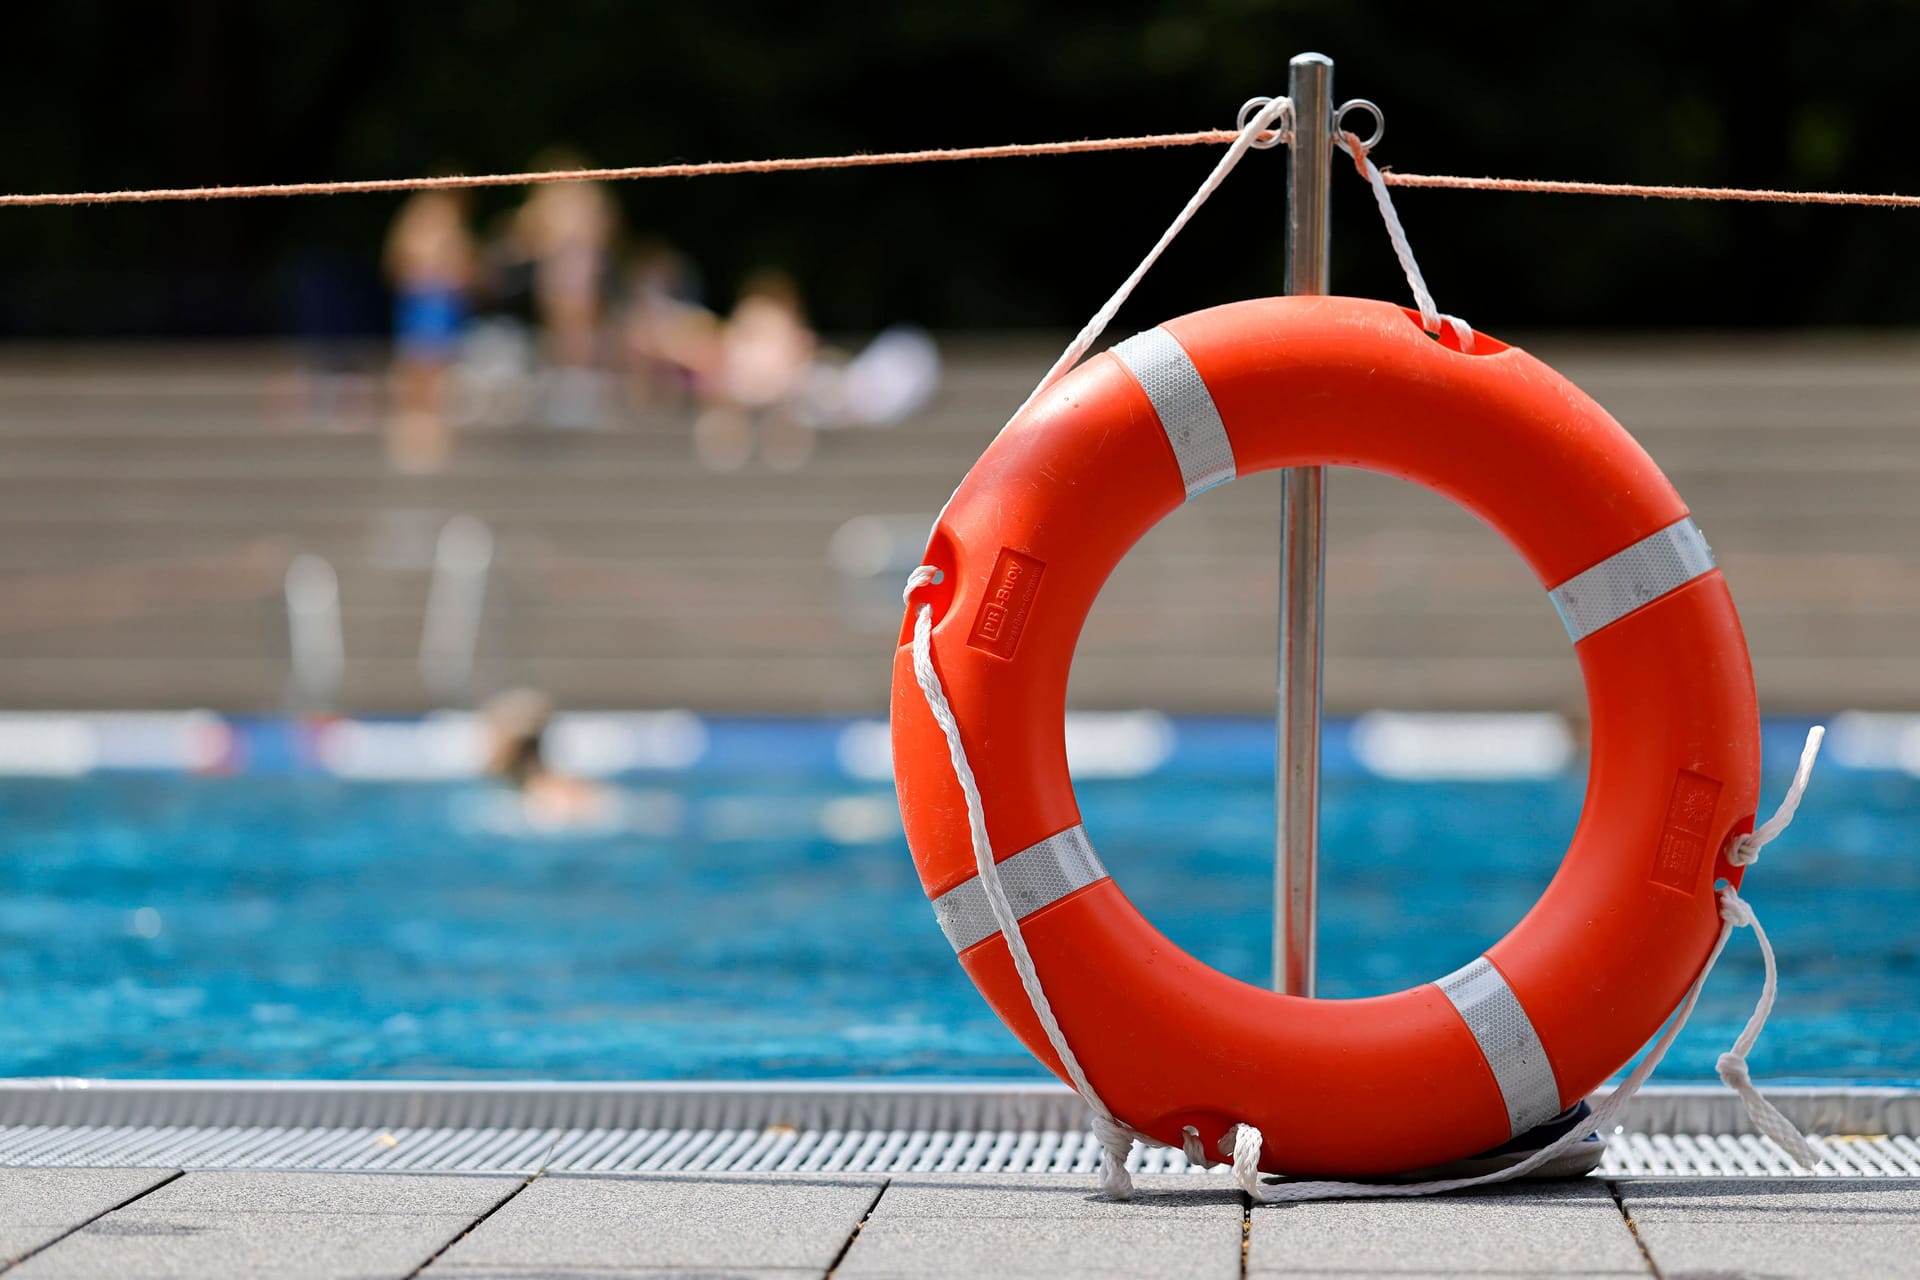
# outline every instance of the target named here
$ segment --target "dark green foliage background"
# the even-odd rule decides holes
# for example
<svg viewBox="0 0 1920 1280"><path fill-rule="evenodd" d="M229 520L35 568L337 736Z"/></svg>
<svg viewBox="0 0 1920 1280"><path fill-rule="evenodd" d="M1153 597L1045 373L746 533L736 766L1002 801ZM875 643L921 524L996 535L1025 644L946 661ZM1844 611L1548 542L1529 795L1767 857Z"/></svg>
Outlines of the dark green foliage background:
<svg viewBox="0 0 1920 1280"><path fill-rule="evenodd" d="M1920 16L1916 4L1394 4L1363 0L1158 0L1152 3L909 0L830 5L493 0L406 4L368 0L186 0L165 6L66 0L7 13L0 85L0 187L22 190L241 182L521 168L541 146L564 141L606 165L955 145L1223 126L1252 93L1283 91L1288 56L1315 47L1337 58L1339 92L1381 101L1391 126L1379 160L1409 170L1666 182L1920 191L1912 122ZM716 302L756 265L782 263L798 274L821 325L857 330L904 318L946 329L1076 324L1129 268L1212 162L1209 153L1189 151L624 185L629 230L674 239L703 264ZM1487 327L1876 325L1920 323L1919 214L1409 191L1400 207L1442 304ZM238 334L283 328L285 268L296 255L332 249L367 291L391 199L344 197L192 206L0 211L0 335ZM1138 296L1136 322L1279 287L1285 174L1278 151L1251 158ZM1363 186L1343 170L1335 187L1335 283L1346 293L1405 294ZM483 216L512 203L503 191L478 202Z"/></svg>

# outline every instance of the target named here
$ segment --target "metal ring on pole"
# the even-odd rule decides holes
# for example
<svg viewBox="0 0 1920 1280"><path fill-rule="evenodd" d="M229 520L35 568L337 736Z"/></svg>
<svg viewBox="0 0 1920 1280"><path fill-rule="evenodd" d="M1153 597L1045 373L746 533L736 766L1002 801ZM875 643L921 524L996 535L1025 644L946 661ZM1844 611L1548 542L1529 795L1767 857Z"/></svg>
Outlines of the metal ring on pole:
<svg viewBox="0 0 1920 1280"><path fill-rule="evenodd" d="M1294 114L1291 105L1281 115L1276 128L1265 132L1248 145L1256 149L1270 149L1283 143L1291 144L1293 137ZM1238 112L1236 128L1245 129L1250 120L1260 111L1272 103L1271 97L1259 96L1246 101Z"/></svg>
<svg viewBox="0 0 1920 1280"><path fill-rule="evenodd" d="M1360 141L1359 145L1362 151L1370 150L1383 140L1385 129L1384 112L1378 105L1369 100L1356 98L1341 104L1334 114L1334 133L1336 138L1348 131L1346 123L1349 112L1363 111L1373 116L1374 126L1372 133Z"/></svg>

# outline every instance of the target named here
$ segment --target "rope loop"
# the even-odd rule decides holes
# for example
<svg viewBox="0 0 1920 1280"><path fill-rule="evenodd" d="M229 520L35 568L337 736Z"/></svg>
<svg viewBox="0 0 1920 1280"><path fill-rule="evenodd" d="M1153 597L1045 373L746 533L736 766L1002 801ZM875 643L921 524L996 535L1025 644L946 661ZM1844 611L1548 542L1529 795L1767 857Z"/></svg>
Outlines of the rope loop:
<svg viewBox="0 0 1920 1280"><path fill-rule="evenodd" d="M1412 292L1424 330L1437 337L1445 330L1451 331L1461 352L1470 354L1475 346L1473 329L1460 318L1439 311L1415 258L1407 236L1394 207L1386 180L1370 158L1371 147L1384 130L1384 123L1373 139L1363 140L1351 131L1341 130L1337 136L1352 156L1356 171L1370 186L1394 251Z"/></svg>
<svg viewBox="0 0 1920 1280"><path fill-rule="evenodd" d="M1479 1186L1524 1177L1609 1125L1656 1068L1691 1016L1702 989L1736 928L1751 927L1762 956L1765 982L1753 1013L1732 1047L1717 1060L1717 1075L1739 1095L1756 1129L1804 1168L1817 1168L1823 1158L1808 1139L1753 1084L1748 1058L1773 1008L1778 990L1777 962L1771 943L1749 903L1729 884L1716 894L1722 926L1707 960L1659 1037L1617 1087L1579 1124L1511 1166L1485 1175L1411 1183L1364 1183L1340 1181L1265 1182L1258 1168L1265 1140L1257 1126L1239 1122L1221 1142L1221 1154L1230 1156L1234 1178L1255 1204L1344 1197L1412 1197ZM932 658L932 605L921 602L916 610L910 651L917 684L947 744L956 780L963 794L977 874L1028 1000L1068 1079L1091 1111L1091 1129L1103 1152L1100 1187L1111 1199L1128 1200L1135 1192L1129 1168L1134 1142L1153 1140L1127 1126L1104 1104L1079 1063L1051 1006L999 874L987 831L982 798L952 709ZM1825 731L1821 725L1810 730L1792 784L1772 818L1738 843L1746 866L1790 825L1804 794ZM903 594L910 609L914 590L938 580L942 571L925 563L911 571ZM1196 1131L1184 1133L1182 1149L1194 1165L1206 1164Z"/></svg>
<svg viewBox="0 0 1920 1280"><path fill-rule="evenodd" d="M1284 97L1252 98L1241 108L1239 132L1209 174L1143 259L1083 327L1009 419L1009 423L1020 415L1038 396L1078 364L1147 273L1244 156L1249 149L1271 147L1275 142L1262 143L1279 123L1292 120L1292 102Z"/></svg>
<svg viewBox="0 0 1920 1280"><path fill-rule="evenodd" d="M1825 734L1825 726L1815 725L1809 730L1789 789L1773 816L1755 830L1735 839L1726 851L1727 861L1736 866L1748 866L1757 861L1760 851L1784 832L1792 822L1805 792Z"/></svg>
<svg viewBox="0 0 1920 1280"><path fill-rule="evenodd" d="M1223 1152L1230 1146L1232 1174L1237 1184L1255 1203L1263 1203L1268 1197L1268 1188L1261 1178L1259 1163L1264 1144L1262 1132L1255 1125L1239 1123L1220 1141Z"/></svg>
<svg viewBox="0 0 1920 1280"><path fill-rule="evenodd" d="M1720 890L1723 936L1736 927L1750 927L1761 952L1764 972L1762 992L1754 1011L1733 1046L1716 1060L1716 1073L1722 1082L1739 1096L1756 1130L1774 1142L1799 1166L1811 1170L1820 1167L1823 1157L1793 1123L1753 1083L1748 1058L1774 1006L1778 989L1778 972L1775 951L1752 909L1731 886Z"/></svg>
<svg viewBox="0 0 1920 1280"><path fill-rule="evenodd" d="M1416 1183L1296 1182L1269 1185L1259 1176L1264 1137L1254 1125L1237 1123L1221 1143L1222 1155L1230 1154L1235 1179L1254 1203L1350 1197L1420 1196L1518 1178L1547 1163L1608 1125L1658 1065L1688 1019L1734 928L1752 926L1766 965L1766 986L1748 1026L1720 1063L1720 1077L1741 1095L1756 1126L1798 1161L1809 1166L1819 1159L1805 1138L1754 1087L1745 1061L1772 1007L1778 980L1771 946L1748 905L1730 885L1720 892L1721 929L1706 963L1657 1040L1614 1091L1583 1121L1519 1162L1487 1175ZM924 563L909 573L902 601L914 614L910 655L917 685L943 736L963 799L978 878L1027 999L1069 1082L1090 1109L1092 1132L1102 1149L1101 1188L1113 1200L1131 1199L1134 1189L1129 1166L1135 1141L1153 1141L1124 1124L1105 1104L1084 1072L1051 1006L1001 879L986 827L983 802L956 719L932 657L932 605L914 605L913 592L942 578L939 568ZM1292 105L1286 98L1254 98L1242 107L1234 142L1146 256L1067 347L1009 421L1080 361L1142 278L1249 149L1270 147L1292 132ZM1473 331L1461 319L1438 312L1393 207L1387 184L1367 153L1372 143L1342 129L1338 134L1371 188L1428 333L1450 329L1462 353L1473 351ZM1792 785L1773 818L1729 847L1727 856L1734 865L1747 865L1789 825L1802 797L1824 730L1811 731ZM1196 1132L1186 1133L1182 1146L1191 1162L1205 1164Z"/></svg>
<svg viewBox="0 0 1920 1280"><path fill-rule="evenodd" d="M957 723L932 659L932 607L924 602L915 610L911 647L914 675L930 712L944 736L957 781L963 793L978 879L1032 1009L1068 1080L1090 1109L1092 1131L1103 1151L1101 1183L1103 1192L1115 1200L1127 1200L1134 1194L1129 1165L1134 1142L1147 1139L1119 1120L1106 1106L1086 1076L1052 1010L1000 877L987 832L982 801ZM1147 254L1068 345L1008 422L1014 421L1037 396L1077 365L1148 271L1250 149L1267 149L1291 135L1292 103L1285 97L1253 98L1241 108L1237 135L1208 175ZM913 591L940 580L941 570L923 563L909 574L902 597L907 608L914 609Z"/></svg>
<svg viewBox="0 0 1920 1280"><path fill-rule="evenodd" d="M1736 928L1751 927L1761 951L1764 969L1763 988L1753 1014L1732 1047L1717 1059L1718 1078L1740 1097L1755 1128L1803 1168L1816 1169L1823 1159L1817 1149L1753 1082L1748 1059L1773 1008L1778 990L1777 962L1771 943L1750 906L1730 884L1716 893L1722 926L1708 960L1662 1033L1624 1080L1578 1125L1518 1163L1486 1175L1413 1183L1296 1182L1268 1183L1261 1178L1258 1164L1264 1140L1256 1126L1238 1123L1220 1145L1223 1153L1230 1149L1235 1180L1256 1205L1336 1197L1418 1197L1523 1177L1608 1126L1653 1072L1690 1017L1702 989ZM1745 864L1790 824L1804 793L1825 729L1816 725L1809 734L1792 784L1773 817L1755 832Z"/></svg>
<svg viewBox="0 0 1920 1280"><path fill-rule="evenodd" d="M1001 881L986 825L982 798L954 714L932 658L932 606L921 602L915 611L911 647L912 664L918 686L946 742L955 776L963 795L976 872L999 931L1006 943L1016 972L1043 1031L1070 1082L1091 1111L1091 1128L1103 1151L1101 1189L1115 1200L1127 1200L1134 1194L1128 1163L1136 1133L1113 1115L1092 1086L1071 1047L1045 993L1015 911ZM924 563L910 573L904 594L910 606L912 591L937 579L940 570Z"/></svg>
<svg viewBox="0 0 1920 1280"><path fill-rule="evenodd" d="M1716 1073L1725 1085L1739 1095L1756 1130L1772 1140L1801 1167L1814 1170L1823 1159L1809 1141L1753 1083L1748 1059L1774 1007L1778 990L1778 966L1772 945L1754 910L1731 884L1718 890L1719 913L1724 923L1723 938L1735 928L1751 928L1763 962L1763 987L1754 1011L1732 1047L1717 1060ZM1739 866L1753 865L1762 849L1785 832L1790 825L1803 798L1824 737L1824 726L1816 725L1809 730L1790 787L1772 817L1754 831L1735 840L1726 853L1729 862Z"/></svg>
<svg viewBox="0 0 1920 1280"><path fill-rule="evenodd" d="M1267 150L1282 144L1292 145L1295 137L1295 123L1291 102L1284 98L1279 98L1282 108L1273 127L1260 132L1249 145L1255 149ZM1243 104L1236 117L1236 128L1245 130L1250 122L1273 104L1277 99L1258 95Z"/></svg>
<svg viewBox="0 0 1920 1280"><path fill-rule="evenodd" d="M916 567L910 574L903 590L903 604L911 607L913 592L922 586L937 583L943 578L942 571L931 565L924 564Z"/></svg>
<svg viewBox="0 0 1920 1280"><path fill-rule="evenodd" d="M1334 112L1333 127L1337 134L1347 133L1346 122L1351 113L1366 112L1374 118L1374 129L1361 144L1365 149L1370 150L1378 146L1384 137L1386 125L1383 110L1371 100L1356 98L1345 102Z"/></svg>

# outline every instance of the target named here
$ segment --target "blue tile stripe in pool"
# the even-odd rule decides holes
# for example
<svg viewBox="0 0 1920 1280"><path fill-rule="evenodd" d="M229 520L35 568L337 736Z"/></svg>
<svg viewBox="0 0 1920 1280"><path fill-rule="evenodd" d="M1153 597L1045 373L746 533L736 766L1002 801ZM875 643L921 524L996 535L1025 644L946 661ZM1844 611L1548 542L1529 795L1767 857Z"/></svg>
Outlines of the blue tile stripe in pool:
<svg viewBox="0 0 1920 1280"><path fill-rule="evenodd" d="M99 772L327 775L359 780L457 780L478 774L483 752L478 720L468 713L446 712L415 718L312 718L227 716L197 711L121 713L0 713L0 776L78 776ZM550 731L549 752L562 769L596 777L645 777L689 772L774 778L880 781L892 776L884 719L708 716L669 711L562 714ZM1406 781L1491 781L1560 776L1582 764L1576 730L1552 713L1480 714L1380 712L1326 723L1322 770L1329 778L1375 776ZM1070 763L1077 778L1124 778L1168 774L1248 780L1271 775L1273 724L1254 717L1180 717L1137 711L1069 714L1066 728ZM1920 774L1920 715L1842 712L1825 720L1832 727L1821 771ZM1791 766L1813 719L1779 716L1762 722L1763 753L1769 769Z"/></svg>

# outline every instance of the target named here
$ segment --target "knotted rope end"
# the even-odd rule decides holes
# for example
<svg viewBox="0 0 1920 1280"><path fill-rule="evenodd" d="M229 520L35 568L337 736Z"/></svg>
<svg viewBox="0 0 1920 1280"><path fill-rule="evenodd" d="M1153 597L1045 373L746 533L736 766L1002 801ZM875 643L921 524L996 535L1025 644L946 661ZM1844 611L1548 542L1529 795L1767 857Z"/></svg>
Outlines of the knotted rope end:
<svg viewBox="0 0 1920 1280"><path fill-rule="evenodd" d="M1716 1072L1723 1083L1740 1097L1756 1130L1771 1140L1799 1166L1811 1170L1819 1167L1823 1159L1801 1132L1754 1084L1748 1060L1773 1008L1778 988L1778 970L1773 948L1753 909L1732 885L1727 885L1717 893L1719 913L1726 926L1722 938L1734 928L1751 927L1762 957L1764 976L1762 991L1754 1011L1732 1048L1717 1059ZM1824 726L1815 725L1809 731L1791 785L1774 814L1765 823L1733 841L1727 851L1727 861L1734 866L1752 866L1762 849L1788 829L1803 797L1824 736Z"/></svg>
<svg viewBox="0 0 1920 1280"><path fill-rule="evenodd" d="M1716 1064L1716 1073L1724 1085L1738 1094L1746 1105L1755 1129L1771 1141L1799 1167L1812 1171L1824 1165L1824 1159L1800 1130L1764 1096L1753 1082L1748 1061L1740 1054L1732 1051L1721 1054Z"/></svg>
<svg viewBox="0 0 1920 1280"><path fill-rule="evenodd" d="M1720 916L1725 923L1734 928L1746 927L1754 924L1755 916L1750 905L1730 886L1720 892L1718 900Z"/></svg>
<svg viewBox="0 0 1920 1280"><path fill-rule="evenodd" d="M1091 1131L1102 1148L1101 1189L1111 1200L1124 1201L1132 1199L1135 1191L1129 1164L1136 1136L1135 1132L1090 1098L1095 1104L1090 1121Z"/></svg>
<svg viewBox="0 0 1920 1280"><path fill-rule="evenodd" d="M1226 1154L1230 1145L1232 1170L1236 1182L1254 1203L1265 1203L1269 1198L1268 1188L1261 1178L1260 1162L1264 1145L1264 1138L1259 1128L1251 1124L1239 1123L1221 1140L1222 1153Z"/></svg>

